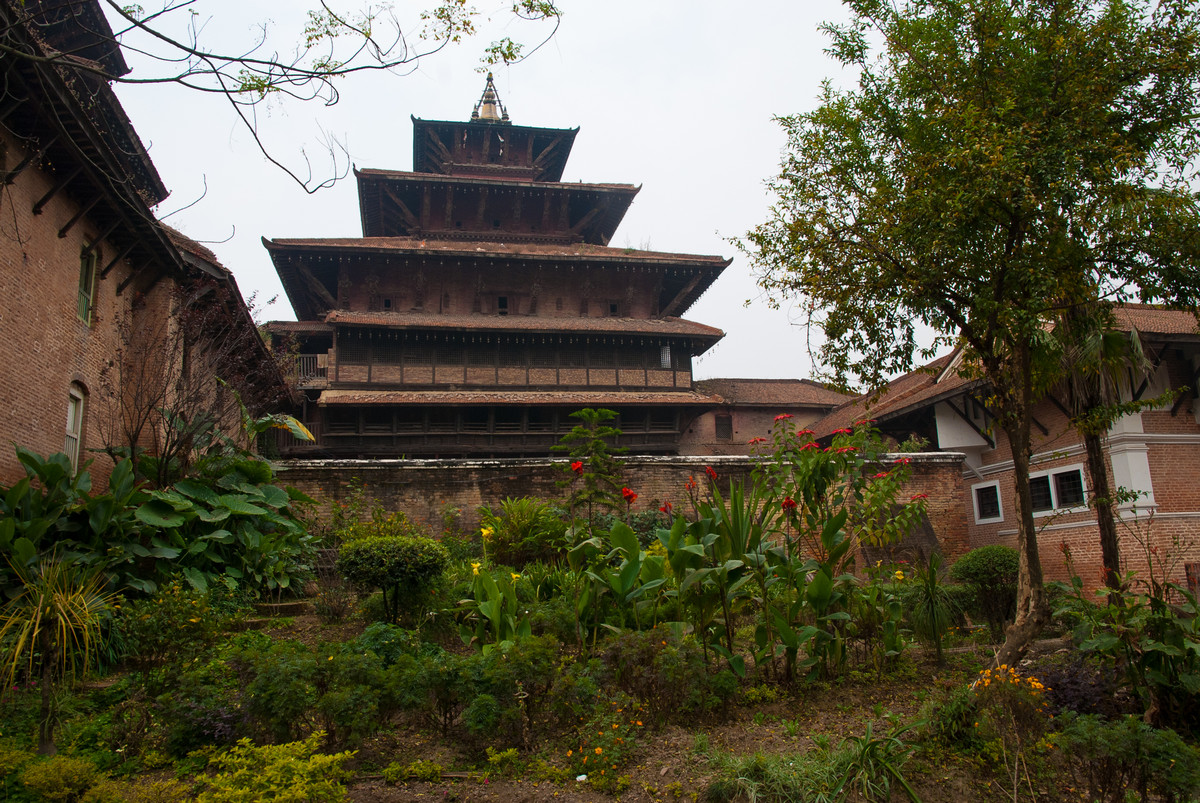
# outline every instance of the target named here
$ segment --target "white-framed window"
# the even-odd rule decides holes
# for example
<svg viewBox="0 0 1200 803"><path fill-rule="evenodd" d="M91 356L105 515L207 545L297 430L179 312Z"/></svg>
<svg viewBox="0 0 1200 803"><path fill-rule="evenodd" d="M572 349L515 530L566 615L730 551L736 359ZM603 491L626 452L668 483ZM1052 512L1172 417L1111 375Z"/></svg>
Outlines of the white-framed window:
<svg viewBox="0 0 1200 803"><path fill-rule="evenodd" d="M83 425L85 409L85 391L77 383L73 383L69 390L64 453L69 457L73 471L78 471L83 438Z"/></svg>
<svg viewBox="0 0 1200 803"><path fill-rule="evenodd" d="M972 486L972 497L976 524L989 523L1003 522L1003 508L1001 502L1000 484L998 480L983 483Z"/></svg>
<svg viewBox="0 0 1200 803"><path fill-rule="evenodd" d="M1087 509L1087 493L1082 465L1073 465L1031 473L1029 482L1032 506L1035 517L1067 512L1078 512Z"/></svg>
<svg viewBox="0 0 1200 803"><path fill-rule="evenodd" d="M97 249L85 245L81 253L77 314L80 320L90 325L95 301L96 270L98 259Z"/></svg>

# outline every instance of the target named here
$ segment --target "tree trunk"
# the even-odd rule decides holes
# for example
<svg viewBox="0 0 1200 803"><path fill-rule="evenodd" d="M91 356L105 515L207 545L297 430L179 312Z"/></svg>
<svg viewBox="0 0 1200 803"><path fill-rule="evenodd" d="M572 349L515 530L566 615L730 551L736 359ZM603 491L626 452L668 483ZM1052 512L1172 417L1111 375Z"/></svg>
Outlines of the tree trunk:
<svg viewBox="0 0 1200 803"><path fill-rule="evenodd" d="M1107 472L1107 465L1101 435L1084 431L1083 436L1086 453L1087 466L1090 477L1099 532L1102 555L1104 582L1110 589L1118 590L1120 583L1118 573L1120 566L1119 542L1114 511L1114 502Z"/></svg>
<svg viewBox="0 0 1200 803"><path fill-rule="evenodd" d="M39 716L38 741L38 754L52 756L58 752L53 740L54 718L52 703L52 691L54 664L53 647L49 630L43 627L39 635L39 644L41 651L41 700Z"/></svg>
<svg viewBox="0 0 1200 803"><path fill-rule="evenodd" d="M1015 492L1018 514L1017 548L1019 553L1018 594L1014 623L1007 630L1006 640L994 658L993 666L1016 666L1027 650L1029 645L1049 620L1050 612L1044 585L1032 508L1029 479L1033 393L1029 350L1027 346L1015 355L1020 376L1013 378L1021 384L1012 391L1020 395L1006 400L1012 404L1005 428L1013 456Z"/></svg>

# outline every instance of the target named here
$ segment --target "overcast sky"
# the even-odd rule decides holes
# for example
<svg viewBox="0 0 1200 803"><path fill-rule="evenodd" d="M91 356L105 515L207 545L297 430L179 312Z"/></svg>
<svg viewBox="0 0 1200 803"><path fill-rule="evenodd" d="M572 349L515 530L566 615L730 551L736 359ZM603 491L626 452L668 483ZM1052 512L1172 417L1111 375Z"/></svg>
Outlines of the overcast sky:
<svg viewBox="0 0 1200 803"><path fill-rule="evenodd" d="M727 336L698 362L696 376L810 377L807 337L795 309L769 310L751 276L751 265L728 241L765 219L770 201L764 182L777 172L785 137L773 117L812 109L824 78L845 82L839 67L823 51L827 43L817 25L844 16L840 3L752 0L735 3L694 0L562 0L563 20L556 36L522 64L494 70L497 88L514 124L580 129L563 180L641 184L642 188L613 240L614 246L734 257L734 262L685 317L722 328ZM120 96L172 196L157 209L167 222L210 247L237 278L244 295L279 299L259 316L262 320L294 318L260 238L361 237L355 182L350 178L310 196L262 156L222 99L169 86L119 86ZM362 74L339 81L341 100L336 106L276 102L259 108L262 136L273 156L303 170L302 147L317 174L329 174L322 130L344 143L357 167L411 170L411 115L434 120L467 120L486 80L477 70L481 48L497 35L493 27L481 37L428 57L406 74ZM251 41L264 22L272 48L287 52L300 37L305 2L240 2L225 2L196 2L203 43L233 49ZM503 7L477 0L515 38L538 39L539 29L509 21ZM135 76L146 67L130 55Z"/></svg>

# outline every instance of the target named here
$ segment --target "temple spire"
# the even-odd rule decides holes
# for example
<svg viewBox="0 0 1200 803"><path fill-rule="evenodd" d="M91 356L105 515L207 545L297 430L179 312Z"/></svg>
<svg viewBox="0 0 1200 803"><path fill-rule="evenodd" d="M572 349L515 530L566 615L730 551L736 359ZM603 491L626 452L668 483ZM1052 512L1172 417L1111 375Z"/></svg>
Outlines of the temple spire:
<svg viewBox="0 0 1200 803"><path fill-rule="evenodd" d="M471 116L472 121L492 123L509 123L509 116L498 96L493 80L493 75L489 71L484 91L480 100L475 106Z"/></svg>

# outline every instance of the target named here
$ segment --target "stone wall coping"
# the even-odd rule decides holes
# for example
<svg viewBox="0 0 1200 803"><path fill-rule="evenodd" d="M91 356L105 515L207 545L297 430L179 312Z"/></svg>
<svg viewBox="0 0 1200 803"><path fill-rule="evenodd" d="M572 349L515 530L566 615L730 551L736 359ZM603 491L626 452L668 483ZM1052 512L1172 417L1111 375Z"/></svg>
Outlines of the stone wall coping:
<svg viewBox="0 0 1200 803"><path fill-rule="evenodd" d="M271 462L276 471L330 469L365 471L388 469L432 470L452 468L459 469L510 469L568 463L570 458L540 458L439 459L297 459ZM760 458L750 455L673 455L617 457L619 461L628 465L732 466L737 467L753 465ZM967 458L964 452L921 452L917 453L886 453L884 462L893 462L907 458L914 464L930 464L934 465L960 463Z"/></svg>

